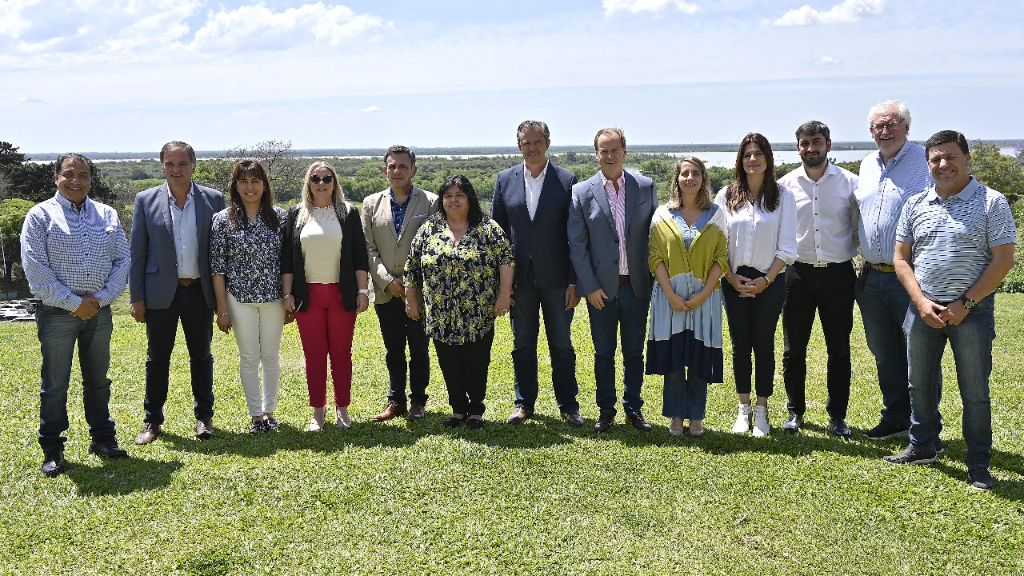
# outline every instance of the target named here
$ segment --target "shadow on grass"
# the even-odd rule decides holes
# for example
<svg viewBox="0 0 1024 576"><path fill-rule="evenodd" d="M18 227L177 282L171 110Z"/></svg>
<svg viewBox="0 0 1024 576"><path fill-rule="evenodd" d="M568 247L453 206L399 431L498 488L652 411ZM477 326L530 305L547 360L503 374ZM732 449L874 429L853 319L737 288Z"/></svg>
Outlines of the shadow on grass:
<svg viewBox="0 0 1024 576"><path fill-rule="evenodd" d="M179 461L168 462L135 458L122 458L120 459L99 459L97 465L85 465L71 462L66 468L66 474L76 485L80 496L94 496L121 495L139 491L156 489L171 485L172 475L183 466Z"/></svg>

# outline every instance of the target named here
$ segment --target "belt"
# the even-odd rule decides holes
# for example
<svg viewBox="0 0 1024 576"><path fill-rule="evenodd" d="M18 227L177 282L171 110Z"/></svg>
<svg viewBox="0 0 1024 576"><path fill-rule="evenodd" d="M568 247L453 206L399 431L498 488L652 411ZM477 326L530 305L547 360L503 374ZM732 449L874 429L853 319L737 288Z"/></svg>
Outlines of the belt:
<svg viewBox="0 0 1024 576"><path fill-rule="evenodd" d="M628 275L619 275L619 283L620 285L624 284L628 284L630 281L630 276Z"/></svg>
<svg viewBox="0 0 1024 576"><path fill-rule="evenodd" d="M895 267L892 265L882 264L868 263L869 266L874 269L881 272L885 272L892 273L896 271Z"/></svg>
<svg viewBox="0 0 1024 576"><path fill-rule="evenodd" d="M178 284L182 286L189 286L200 283L201 279L199 278L178 278Z"/></svg>
<svg viewBox="0 0 1024 576"><path fill-rule="evenodd" d="M848 265L852 262L849 260L846 261L838 262L826 262L814 263L800 262L798 260L795 264L817 268L822 268L842 266Z"/></svg>

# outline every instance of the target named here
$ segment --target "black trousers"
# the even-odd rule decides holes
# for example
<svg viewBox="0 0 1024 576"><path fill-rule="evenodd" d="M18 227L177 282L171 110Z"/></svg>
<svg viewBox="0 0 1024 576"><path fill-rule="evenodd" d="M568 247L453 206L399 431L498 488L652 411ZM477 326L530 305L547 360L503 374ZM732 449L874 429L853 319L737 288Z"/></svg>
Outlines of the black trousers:
<svg viewBox="0 0 1024 576"><path fill-rule="evenodd" d="M783 357L783 375L788 398L788 411L803 415L806 409L805 388L807 369L807 351L816 311L820 320L827 350L827 383L828 397L826 408L832 418L845 419L849 403L851 380L851 363L850 336L852 331L856 276L852 262L848 261L819 268L809 264L795 263L789 269L786 282L787 294L783 311L784 348Z"/></svg>
<svg viewBox="0 0 1024 576"><path fill-rule="evenodd" d="M466 415L483 415L485 410L484 402L494 331L492 327L480 340L463 344L447 344L435 339L434 346L440 368L444 378L449 397L449 403L454 413Z"/></svg>
<svg viewBox="0 0 1024 576"><path fill-rule="evenodd" d="M387 400L401 404L406 404L406 376L408 371L411 394L409 398L412 403L425 405L428 398L426 391L429 381L430 360L429 355L429 340L424 333L423 320L411 320L406 314L404 300L396 297L383 304L376 304L375 307L386 352L385 360L389 375L390 388ZM408 342L409 359L407 364L406 347Z"/></svg>
<svg viewBox="0 0 1024 576"><path fill-rule="evenodd" d="M757 397L770 397L774 389L775 355L775 334L786 295L785 283L788 272L783 271L763 292L753 298L741 298L736 290L727 282L722 283L725 310L732 344L733 372L737 394L747 394L751 393L751 375L756 366L754 377ZM756 269L742 266L735 272L750 279L766 276ZM756 360L756 365L751 362L751 352Z"/></svg>

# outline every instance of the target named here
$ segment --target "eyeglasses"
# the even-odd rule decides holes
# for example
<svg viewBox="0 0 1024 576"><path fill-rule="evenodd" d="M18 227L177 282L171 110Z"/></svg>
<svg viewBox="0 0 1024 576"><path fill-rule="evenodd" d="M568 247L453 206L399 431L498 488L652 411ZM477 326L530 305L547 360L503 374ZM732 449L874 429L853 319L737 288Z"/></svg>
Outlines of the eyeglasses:
<svg viewBox="0 0 1024 576"><path fill-rule="evenodd" d="M895 130L905 120L901 120L895 121L891 121L887 123L873 124L869 127L873 132L880 133L886 128L888 128L891 130Z"/></svg>
<svg viewBox="0 0 1024 576"><path fill-rule="evenodd" d="M321 184L319 183L330 184L334 179L333 175L326 175L322 177L315 175L310 176L310 181L315 184Z"/></svg>

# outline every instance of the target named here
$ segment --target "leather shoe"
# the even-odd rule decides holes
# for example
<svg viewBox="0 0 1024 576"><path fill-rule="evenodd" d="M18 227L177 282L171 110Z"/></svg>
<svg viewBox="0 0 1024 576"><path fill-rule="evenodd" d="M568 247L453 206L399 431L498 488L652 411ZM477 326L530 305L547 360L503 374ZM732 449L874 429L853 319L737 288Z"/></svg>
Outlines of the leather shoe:
<svg viewBox="0 0 1024 576"><path fill-rule="evenodd" d="M599 433L605 432L613 426L615 417L614 414L607 413L601 413L594 427L595 431Z"/></svg>
<svg viewBox="0 0 1024 576"><path fill-rule="evenodd" d="M645 432L649 432L652 430L652 426L646 421L640 411L632 414L627 415L627 417L633 427L638 430Z"/></svg>
<svg viewBox="0 0 1024 576"><path fill-rule="evenodd" d="M406 420L411 421L419 420L423 418L425 414L425 409L424 405L416 403L412 403L406 416Z"/></svg>
<svg viewBox="0 0 1024 576"><path fill-rule="evenodd" d="M44 461L41 467L41 470L43 474L49 477L56 477L64 472L63 458L63 454L62 450L52 450L44 454Z"/></svg>
<svg viewBox="0 0 1024 576"><path fill-rule="evenodd" d="M803 419L801 415L790 411L789 416L782 426L783 430L790 433L796 433L803 427Z"/></svg>
<svg viewBox="0 0 1024 576"><path fill-rule="evenodd" d="M115 438L111 437L106 439L98 440L93 440L90 444L88 452L106 458L123 458L128 456L127 451L119 447Z"/></svg>
<svg viewBox="0 0 1024 576"><path fill-rule="evenodd" d="M580 414L578 410L568 412L563 412L561 415L566 424L570 427L577 428L584 426L584 421Z"/></svg>
<svg viewBox="0 0 1024 576"><path fill-rule="evenodd" d="M398 403L391 401L389 401L385 409L380 413L372 417L372 420L376 422L382 422L387 421L399 416L407 414L407 408L405 403Z"/></svg>
<svg viewBox="0 0 1024 576"><path fill-rule="evenodd" d="M516 406L511 416L507 420L508 424L517 425L522 423L533 415L533 410L520 406Z"/></svg>
<svg viewBox="0 0 1024 576"><path fill-rule="evenodd" d="M852 436L851 430L842 418L832 418L829 425L831 433L835 436L848 439Z"/></svg>
<svg viewBox="0 0 1024 576"><path fill-rule="evenodd" d="M214 432L211 420L210 419L204 420L197 418L194 429L196 438L203 440L209 439L214 436Z"/></svg>
<svg viewBox="0 0 1024 576"><path fill-rule="evenodd" d="M151 443L161 434L161 424L145 423L142 429L135 439L135 444L139 445L143 445Z"/></svg>

